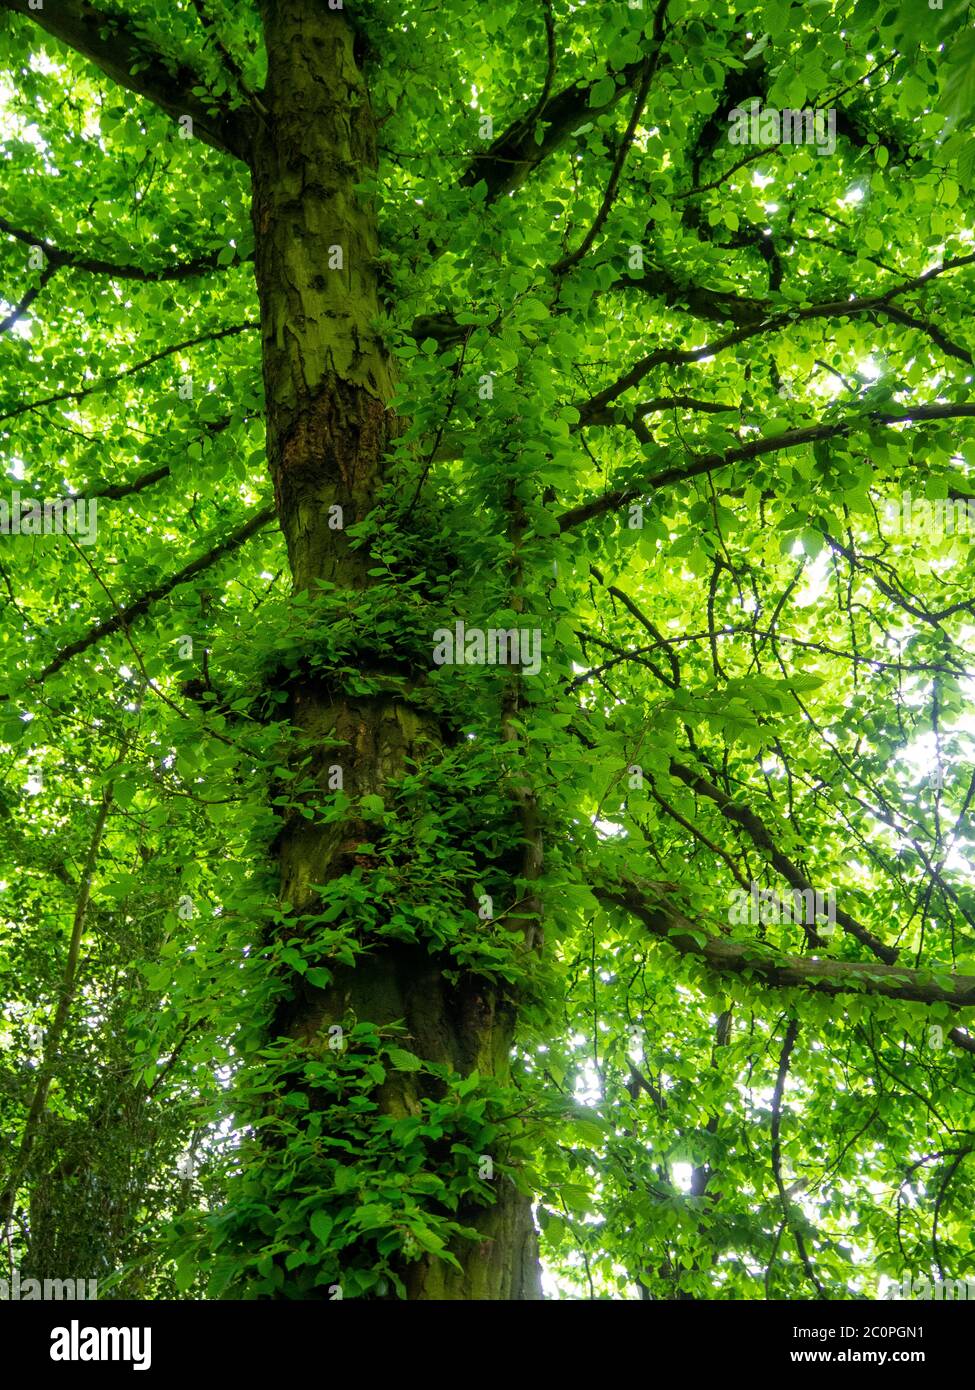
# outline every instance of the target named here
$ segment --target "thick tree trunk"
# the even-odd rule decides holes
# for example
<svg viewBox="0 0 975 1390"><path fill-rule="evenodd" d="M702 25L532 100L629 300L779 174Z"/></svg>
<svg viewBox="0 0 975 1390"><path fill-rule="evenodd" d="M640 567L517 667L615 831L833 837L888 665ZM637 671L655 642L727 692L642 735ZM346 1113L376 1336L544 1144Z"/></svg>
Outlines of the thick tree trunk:
<svg viewBox="0 0 975 1390"><path fill-rule="evenodd" d="M256 273L261 306L269 458L278 510L297 593L324 579L347 592L370 586L368 551L349 548L346 529L371 511L383 478L384 458L394 431L391 366L376 330L378 237L374 211L352 189L375 164L375 131L365 83L356 59L354 31L343 10L331 11L322 0L265 0L262 6L270 68L263 100L269 111L255 142L253 201ZM327 1039L329 1026L350 1016L382 1026L404 1020L410 1049L423 1059L505 1082L514 1023L512 1004L474 977L451 986L423 944L387 943L324 991L303 982L276 1022L277 1030L299 1040ZM316 750L311 771L325 799L328 765L339 763L353 808L364 794L387 795L411 759L435 753L442 739L435 720L407 700L392 696L354 697L309 676L293 681L291 715L297 730ZM453 1248L463 1272L431 1256L404 1264L403 1276L410 1298L509 1299L540 1297L534 1229L528 1200L502 1179L494 1206L458 1213L457 1219L483 1232L482 1242L465 1241ZM354 847L370 837L369 826L355 817L341 826L287 821L279 840L282 897L299 915L315 908L315 888L359 865L368 882L369 869ZM413 1113L418 1095L416 1076L394 1072L375 1098L388 1114Z"/></svg>

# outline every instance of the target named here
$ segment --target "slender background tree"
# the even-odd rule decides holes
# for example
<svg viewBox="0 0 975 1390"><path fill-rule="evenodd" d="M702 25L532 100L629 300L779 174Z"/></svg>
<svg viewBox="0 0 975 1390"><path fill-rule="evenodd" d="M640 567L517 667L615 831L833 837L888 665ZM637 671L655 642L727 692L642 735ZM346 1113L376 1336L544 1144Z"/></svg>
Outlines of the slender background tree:
<svg viewBox="0 0 975 1390"><path fill-rule="evenodd" d="M672 1299L876 1297L885 1279L971 1274L975 958L972 537L975 527L972 337L975 32L968 4L919 0L724 5L693 0L478 5L472 0L197 0L169 5L0 0L2 379L0 842L1 1216L10 1273L99 1278L103 1297L536 1299L549 1296Z"/></svg>

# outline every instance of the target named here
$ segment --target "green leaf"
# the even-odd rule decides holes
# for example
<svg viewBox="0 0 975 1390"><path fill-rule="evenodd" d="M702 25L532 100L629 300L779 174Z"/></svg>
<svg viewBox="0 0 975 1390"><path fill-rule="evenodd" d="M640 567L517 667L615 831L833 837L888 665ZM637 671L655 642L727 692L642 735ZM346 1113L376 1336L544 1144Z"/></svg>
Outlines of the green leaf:
<svg viewBox="0 0 975 1390"><path fill-rule="evenodd" d="M605 107L614 97L616 92L616 83L612 77L607 76L596 82L590 90L589 101L589 106L593 108Z"/></svg>
<svg viewBox="0 0 975 1390"><path fill-rule="evenodd" d="M417 1243L425 1250L435 1253L440 1253L444 1248L445 1242L437 1233L421 1225L411 1223L409 1229Z"/></svg>
<svg viewBox="0 0 975 1390"><path fill-rule="evenodd" d="M334 1224L332 1217L325 1210L319 1209L312 1213L309 1224L313 1234L323 1246L327 1246Z"/></svg>
<svg viewBox="0 0 975 1390"><path fill-rule="evenodd" d="M397 1048L389 1048L387 1054L390 1062L395 1070L411 1072L421 1070L424 1065L423 1061L413 1053Z"/></svg>
<svg viewBox="0 0 975 1390"><path fill-rule="evenodd" d="M174 1281L177 1292L181 1294L186 1293L195 1280L198 1270L195 1262L191 1255L186 1255L177 1262L174 1277Z"/></svg>

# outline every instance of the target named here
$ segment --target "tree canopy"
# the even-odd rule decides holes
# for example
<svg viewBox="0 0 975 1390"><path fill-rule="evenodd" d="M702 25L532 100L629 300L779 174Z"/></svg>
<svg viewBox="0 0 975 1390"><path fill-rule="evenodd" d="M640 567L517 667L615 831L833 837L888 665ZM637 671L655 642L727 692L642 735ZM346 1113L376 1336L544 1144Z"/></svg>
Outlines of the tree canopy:
<svg viewBox="0 0 975 1390"><path fill-rule="evenodd" d="M10 1270L99 1279L103 1298L855 1299L880 1297L886 1280L974 1276L975 694L975 409L973 378L975 24L960 0L648 1L186 0L0 0L0 359L0 532L0 1107L2 1215ZM823 112L817 139L788 138L780 113Z"/></svg>

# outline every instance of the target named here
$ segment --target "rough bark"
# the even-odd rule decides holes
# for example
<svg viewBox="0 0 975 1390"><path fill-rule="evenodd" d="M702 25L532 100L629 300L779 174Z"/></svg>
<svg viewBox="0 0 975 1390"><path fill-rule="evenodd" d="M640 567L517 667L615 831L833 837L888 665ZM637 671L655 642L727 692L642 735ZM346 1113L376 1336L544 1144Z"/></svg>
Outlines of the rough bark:
<svg viewBox="0 0 975 1390"><path fill-rule="evenodd" d="M255 266L261 309L270 469L296 591L313 590L321 579L349 592L370 586L368 550L350 548L346 529L369 514L384 478L385 454L397 428L389 404L394 386L390 363L375 327L380 310L377 280L378 236L374 209L353 189L376 164L374 125L364 78L356 60L354 29L343 11L330 11L318 0L265 0L262 9L270 68L262 101L269 113L254 141L253 206ZM309 1042L351 1014L382 1026L404 1020L410 1048L423 1059L506 1080L514 1021L511 1002L473 978L449 986L441 967L420 944L383 945L356 969L344 969L327 991L302 983L276 1020L276 1030ZM324 797L328 764L341 764L347 796L383 795L404 771L408 759L437 750L442 734L434 719L406 698L352 696L309 676L293 681L291 713L295 730L315 752L312 771ZM405 1266L403 1274L411 1299L512 1299L540 1297L534 1229L528 1200L503 1180L494 1206L457 1214L485 1237L455 1248L463 1273L431 1256ZM286 821L278 840L282 898L300 914L314 908L315 889L359 863L354 847L370 837L370 826L354 818L341 826ZM417 1099L417 1077L394 1073L378 1095L388 1113L409 1114ZM334 506L342 507L343 529L330 526Z"/></svg>

